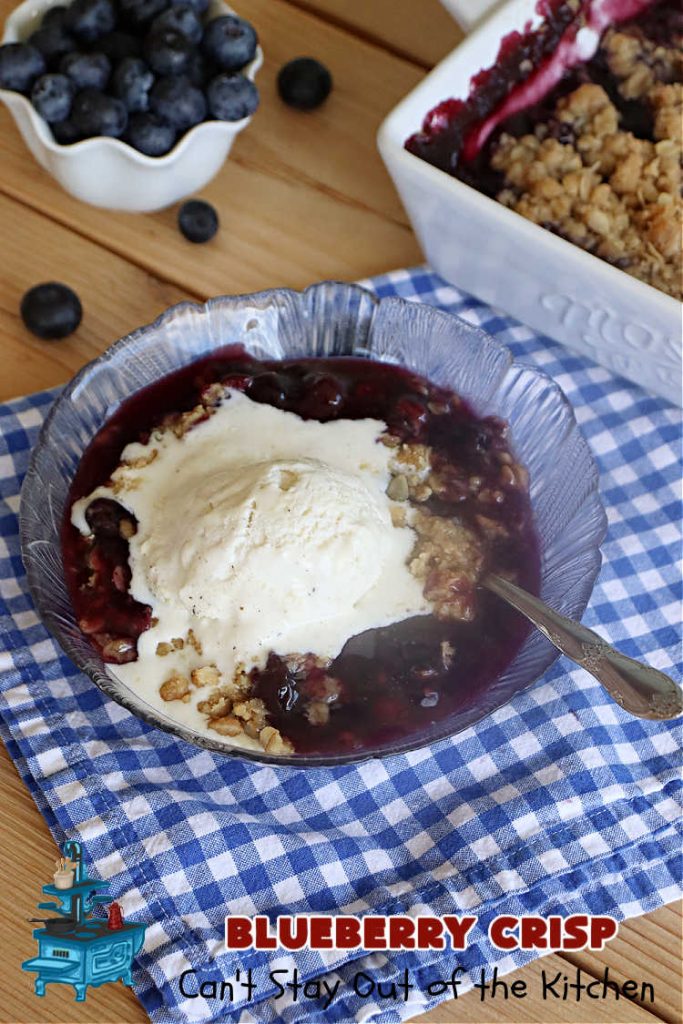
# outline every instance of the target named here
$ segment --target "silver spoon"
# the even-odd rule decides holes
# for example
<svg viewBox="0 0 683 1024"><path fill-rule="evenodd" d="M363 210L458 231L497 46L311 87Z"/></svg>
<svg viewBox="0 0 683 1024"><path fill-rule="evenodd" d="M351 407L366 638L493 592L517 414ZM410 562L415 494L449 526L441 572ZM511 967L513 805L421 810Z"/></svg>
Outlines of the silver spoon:
<svg viewBox="0 0 683 1024"><path fill-rule="evenodd" d="M661 720L676 718L683 713L683 692L667 675L622 654L590 629L554 611L541 600L509 581L491 573L482 581L482 585L500 597L524 615L564 654L594 676L620 706L630 713L641 718Z"/></svg>

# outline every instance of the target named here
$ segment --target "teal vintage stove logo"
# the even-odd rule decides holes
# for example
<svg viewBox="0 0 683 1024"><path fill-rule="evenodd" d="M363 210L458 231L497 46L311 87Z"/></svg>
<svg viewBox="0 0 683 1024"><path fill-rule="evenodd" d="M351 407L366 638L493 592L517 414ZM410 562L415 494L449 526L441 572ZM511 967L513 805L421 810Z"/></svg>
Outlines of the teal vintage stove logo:
<svg viewBox="0 0 683 1024"><path fill-rule="evenodd" d="M110 903L110 898L104 894L110 883L89 878L84 866L81 843L71 840L63 845L63 855L57 863L53 883L42 887L42 891L52 899L38 904L39 909L56 912L58 916L29 919L44 926L32 932L39 945L39 955L22 963L22 970L36 972L35 994L43 997L48 983L68 984L74 987L77 1001L85 1001L87 987L122 980L125 985L132 985L132 961L144 941L145 924L124 922L119 905L115 902L110 904L107 920L90 916L95 905Z"/></svg>

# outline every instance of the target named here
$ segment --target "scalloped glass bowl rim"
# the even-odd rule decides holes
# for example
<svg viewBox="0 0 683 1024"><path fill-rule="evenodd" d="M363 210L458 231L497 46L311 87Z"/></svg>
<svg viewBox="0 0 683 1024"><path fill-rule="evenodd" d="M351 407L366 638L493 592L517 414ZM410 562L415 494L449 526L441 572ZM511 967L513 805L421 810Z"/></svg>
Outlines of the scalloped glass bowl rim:
<svg viewBox="0 0 683 1024"><path fill-rule="evenodd" d="M583 614L601 566L600 546L607 528L607 520L599 495L598 472L587 444L578 428L572 408L560 387L542 371L515 361L506 347L479 328L453 314L394 296L382 298L359 285L324 280L301 291L285 288L266 289L258 292L214 297L205 303L184 301L169 307L152 322L134 330L115 342L99 356L85 365L68 383L52 405L32 453L21 493L20 518L21 550L31 594L42 621L74 664L108 696L149 725L173 735L197 748L273 766L309 768L356 763L422 748L460 733L508 703L515 695L528 689L543 675L560 655L547 640L548 651L539 669L524 683L491 704L462 715L467 720L450 727L446 717L430 737L405 738L378 751L357 751L346 754L275 757L263 752L230 746L189 729L158 712L113 678L102 662L98 675L84 661L68 634L64 633L37 583L41 573L38 556L33 553L30 517L27 501L37 480L36 464L62 406L78 394L79 401L91 375L107 365L146 334L156 332L186 312L214 314L216 310L233 310L243 303L259 304L283 295L300 300L319 290L341 289L361 295L373 304L373 314L383 302L400 303L408 309L416 306L441 316L447 316L470 332L478 334L483 344L506 355L508 363L506 374L513 368L542 381L564 412L592 472L584 502L592 503L596 522L585 552L592 557L577 589L574 605L577 617ZM349 354L373 358L366 348L360 347ZM176 369L201 357L198 353L191 359L178 362ZM57 536L56 543L61 555L61 544Z"/></svg>

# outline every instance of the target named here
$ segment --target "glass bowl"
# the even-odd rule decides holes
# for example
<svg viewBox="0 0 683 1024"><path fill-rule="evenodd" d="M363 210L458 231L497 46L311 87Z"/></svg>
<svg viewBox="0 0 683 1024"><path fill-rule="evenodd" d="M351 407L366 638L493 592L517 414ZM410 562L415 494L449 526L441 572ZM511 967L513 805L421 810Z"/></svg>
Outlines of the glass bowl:
<svg viewBox="0 0 683 1024"><path fill-rule="evenodd" d="M598 492L598 471L562 390L542 372L514 362L508 350L478 328L438 309L393 297L380 299L359 286L325 281L300 293L279 288L249 295L218 297L205 304L182 303L169 309L152 324L130 333L81 370L55 401L36 444L22 490L20 514L21 545L31 593L42 620L74 663L106 694L146 722L202 748L267 763L306 766L341 764L422 746L473 725L532 684L558 657L556 649L535 629L503 673L468 706L426 731L384 748L334 756L277 757L236 747L191 731L153 707L111 674L76 623L65 583L60 540L60 526L69 488L83 451L107 418L134 392L219 347L238 343L259 358L353 355L401 364L463 395L479 414L495 414L508 420L514 454L530 471L530 492L541 554L541 597L559 612L578 619L584 611L601 563L599 548L607 523Z"/></svg>

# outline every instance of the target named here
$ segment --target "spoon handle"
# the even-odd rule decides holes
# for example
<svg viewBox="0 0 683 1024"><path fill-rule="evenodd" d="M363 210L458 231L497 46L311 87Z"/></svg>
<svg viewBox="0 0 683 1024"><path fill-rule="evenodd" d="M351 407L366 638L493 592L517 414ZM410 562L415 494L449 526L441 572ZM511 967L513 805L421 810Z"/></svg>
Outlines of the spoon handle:
<svg viewBox="0 0 683 1024"><path fill-rule="evenodd" d="M585 669L598 680L616 702L629 713L642 718L662 720L675 718L683 712L682 690L667 675L622 654L590 629L556 612L541 600L504 578L491 573L482 584L522 613L564 654Z"/></svg>

